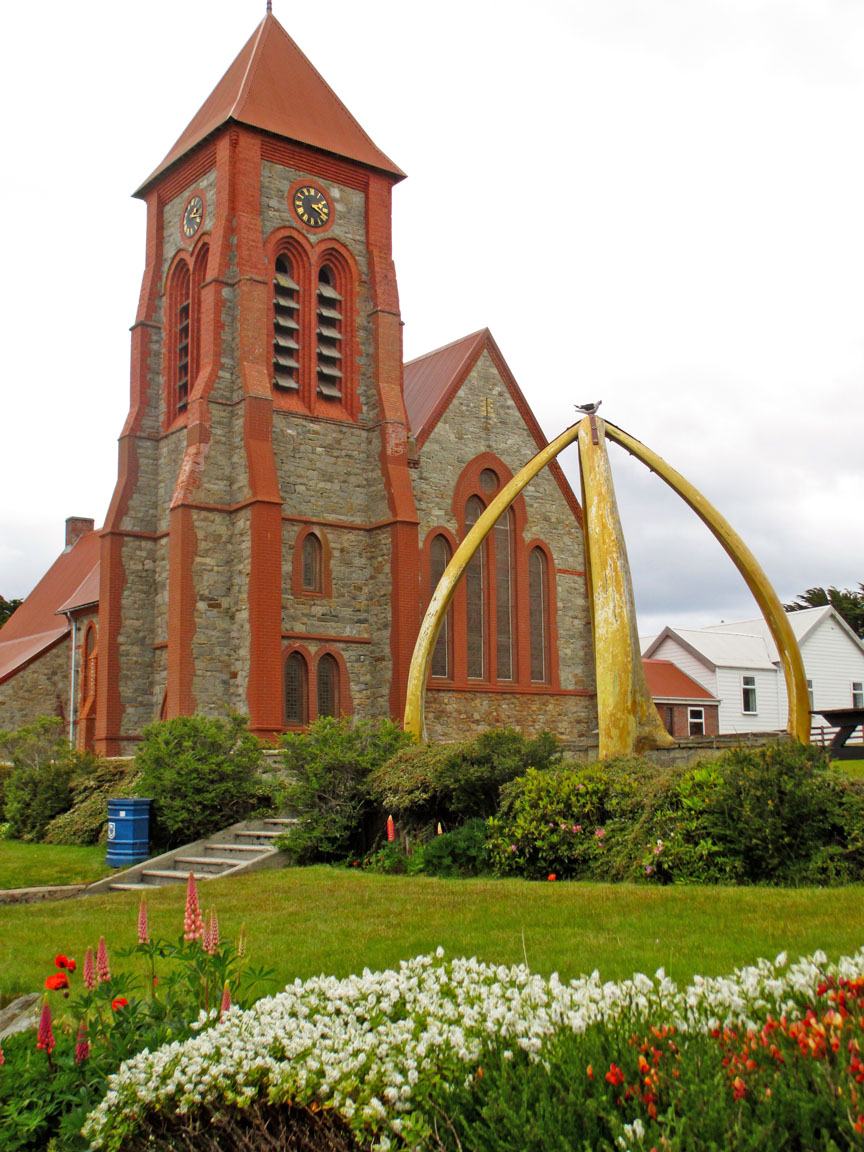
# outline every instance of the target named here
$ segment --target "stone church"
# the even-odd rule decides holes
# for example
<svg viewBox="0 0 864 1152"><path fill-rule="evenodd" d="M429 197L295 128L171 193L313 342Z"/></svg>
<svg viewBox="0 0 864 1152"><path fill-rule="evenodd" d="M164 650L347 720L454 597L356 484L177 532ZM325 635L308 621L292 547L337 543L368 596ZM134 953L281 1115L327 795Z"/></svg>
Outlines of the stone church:
<svg viewBox="0 0 864 1152"><path fill-rule="evenodd" d="M197 712L248 714L251 731L268 740L324 715L402 716L410 659L425 606L452 553L492 496L547 441L488 329L476 332L404 365L396 276L391 253L391 193L404 174L373 142L269 12L182 135L136 193L147 205L146 259L132 346L130 408L119 441L119 474L104 527L71 517L64 552L0 633L0 728L45 715L62 715L76 743L105 754L126 753L151 721ZM452 738L491 724L551 729L570 740L591 743L597 720L580 507L557 463L537 478L498 523L460 585L433 659L426 706L429 735Z"/></svg>

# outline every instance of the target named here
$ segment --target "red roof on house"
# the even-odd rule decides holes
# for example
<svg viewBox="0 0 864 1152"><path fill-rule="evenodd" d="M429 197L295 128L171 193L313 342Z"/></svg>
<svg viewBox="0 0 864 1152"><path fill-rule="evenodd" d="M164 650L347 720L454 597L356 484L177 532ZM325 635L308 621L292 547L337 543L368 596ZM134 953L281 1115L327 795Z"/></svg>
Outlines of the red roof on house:
<svg viewBox="0 0 864 1152"><path fill-rule="evenodd" d="M680 699L685 700L698 699L717 703L717 699L705 688L670 661L666 660L643 658L643 665L649 691L653 699L668 700Z"/></svg>
<svg viewBox="0 0 864 1152"><path fill-rule="evenodd" d="M0 630L0 681L9 677L31 660L61 640L71 630L67 618L56 612L98 600L99 537L95 531L81 536L72 547L63 552L38 584ZM95 586L96 598L81 600L81 594L90 597Z"/></svg>
<svg viewBox="0 0 864 1152"><path fill-rule="evenodd" d="M272 14L268 13L200 109L161 163L138 190L138 195L159 175L225 123L233 120L385 171L401 179L405 175L373 142Z"/></svg>

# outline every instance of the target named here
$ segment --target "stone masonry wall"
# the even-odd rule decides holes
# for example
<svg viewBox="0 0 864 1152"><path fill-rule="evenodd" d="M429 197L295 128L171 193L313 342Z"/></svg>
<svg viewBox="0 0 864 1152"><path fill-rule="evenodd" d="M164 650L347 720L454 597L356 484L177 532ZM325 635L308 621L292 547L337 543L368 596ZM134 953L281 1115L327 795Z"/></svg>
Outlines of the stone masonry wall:
<svg viewBox="0 0 864 1152"><path fill-rule="evenodd" d="M59 717L68 723L70 660L70 639L67 637L0 685L0 713L2 728L13 729L32 722L39 717Z"/></svg>
<svg viewBox="0 0 864 1152"><path fill-rule="evenodd" d="M459 531L453 508L454 484L465 467L484 450L496 455L515 473L537 453L537 445L490 355L485 351L422 448L415 486L422 544L433 527L446 527L459 539ZM557 647L561 689L594 692L594 664L588 601L584 575L585 560L582 531L553 474L545 468L523 492L527 514L523 543L539 537L550 549L554 560L557 609ZM485 696L480 687L476 693L460 691L449 695L441 688L427 692L428 725L444 735L458 736L460 714L472 722L496 718L530 728L552 726L564 737L581 736L597 726L594 697L552 696L535 691L518 694L499 692Z"/></svg>

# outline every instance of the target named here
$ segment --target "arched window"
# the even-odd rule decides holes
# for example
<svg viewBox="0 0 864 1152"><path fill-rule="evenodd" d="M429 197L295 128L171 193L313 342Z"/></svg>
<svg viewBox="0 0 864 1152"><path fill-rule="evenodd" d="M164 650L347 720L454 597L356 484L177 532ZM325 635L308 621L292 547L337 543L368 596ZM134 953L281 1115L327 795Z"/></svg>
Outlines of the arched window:
<svg viewBox="0 0 864 1152"><path fill-rule="evenodd" d="M171 419L187 409L190 374L190 275L188 265L184 262L180 262L175 269L169 301L171 333L171 348L173 361L172 384Z"/></svg>
<svg viewBox="0 0 864 1152"><path fill-rule="evenodd" d="M549 681L549 610L548 565L547 559L541 548L533 548L529 558L529 621L530 643L530 673L532 682L544 683Z"/></svg>
<svg viewBox="0 0 864 1152"><path fill-rule="evenodd" d="M274 320L273 327L273 387L299 392L300 383L300 288L291 259L287 254L283 253L276 258L273 291Z"/></svg>
<svg viewBox="0 0 864 1152"><path fill-rule="evenodd" d="M452 609L446 617L432 655L430 670L430 676L446 678L452 676ZM433 538L430 548L430 592L433 594L452 556L452 551L448 540L443 535L438 535Z"/></svg>
<svg viewBox="0 0 864 1152"><path fill-rule="evenodd" d="M286 726L304 726L308 721L308 673L305 658L298 652L293 652L286 659L284 669L284 700L285 720Z"/></svg>
<svg viewBox="0 0 864 1152"><path fill-rule="evenodd" d="M496 675L499 680L514 680L514 645L513 606L515 586L514 571L514 552L515 527L512 508L508 508L496 522L494 530L495 571L496 665Z"/></svg>
<svg viewBox="0 0 864 1152"><path fill-rule="evenodd" d="M343 393L343 297L337 289L338 283L335 271L329 264L324 264L318 274L316 327L317 347L317 389L319 394L328 399L342 400Z"/></svg>
<svg viewBox="0 0 864 1152"><path fill-rule="evenodd" d="M317 712L319 717L326 716L335 717L339 715L339 668L336 660L332 655L326 654L319 659L317 666Z"/></svg>
<svg viewBox="0 0 864 1152"><path fill-rule="evenodd" d="M301 570L301 586L303 591L320 593L322 589L322 549L321 542L315 533L310 532L303 540L302 547Z"/></svg>
<svg viewBox="0 0 864 1152"><path fill-rule="evenodd" d="M467 613L467 675L469 679L483 679L485 670L484 646L486 633L485 620L485 604L486 548L485 544L477 550L466 568L464 580L466 589ZM484 510L481 501L476 496L469 499L466 506L466 534L478 520Z"/></svg>

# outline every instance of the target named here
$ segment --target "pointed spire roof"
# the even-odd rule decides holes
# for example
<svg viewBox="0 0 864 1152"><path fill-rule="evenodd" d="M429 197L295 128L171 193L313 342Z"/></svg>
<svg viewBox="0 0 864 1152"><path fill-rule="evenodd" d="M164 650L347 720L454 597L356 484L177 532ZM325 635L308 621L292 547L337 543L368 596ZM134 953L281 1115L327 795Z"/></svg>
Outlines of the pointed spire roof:
<svg viewBox="0 0 864 1152"><path fill-rule="evenodd" d="M138 189L138 195L158 176L222 125L232 120L383 170L402 180L405 174L376 146L275 18L269 11L196 115L160 164Z"/></svg>

